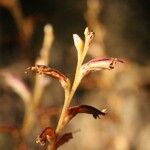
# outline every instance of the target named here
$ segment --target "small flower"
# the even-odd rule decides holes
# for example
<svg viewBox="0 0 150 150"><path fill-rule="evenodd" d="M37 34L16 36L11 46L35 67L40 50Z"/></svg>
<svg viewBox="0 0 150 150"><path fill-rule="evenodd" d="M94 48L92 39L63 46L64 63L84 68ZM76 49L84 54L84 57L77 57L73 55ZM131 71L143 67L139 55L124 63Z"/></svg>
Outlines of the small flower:
<svg viewBox="0 0 150 150"><path fill-rule="evenodd" d="M44 74L44 75L52 77L59 80L59 81L64 89L69 88L70 88L70 80L63 74L59 71L53 68L43 65L34 65L36 66L29 67L26 69L26 73L29 69L30 70L40 74Z"/></svg>
<svg viewBox="0 0 150 150"><path fill-rule="evenodd" d="M50 127L48 127L44 129L41 134L37 137L36 142L36 143L40 143L42 146L45 145L46 142L50 142L48 143L54 142L54 141L56 138L56 134L54 129Z"/></svg>
<svg viewBox="0 0 150 150"><path fill-rule="evenodd" d="M79 106L74 106L69 108L66 115L65 120L66 125L72 118L74 118L77 114L81 113L92 114L95 119L99 118L100 120L100 116L102 116L106 115L106 109L101 110L103 111L97 109L97 108L87 105L77 105Z"/></svg>
<svg viewBox="0 0 150 150"><path fill-rule="evenodd" d="M40 143L42 147L43 146L47 143L45 142L49 142L51 144L53 143L55 148L57 149L58 147L66 143L71 139L73 138L73 136L71 132L66 133L62 135L57 135L54 129L50 127L48 127L44 129L41 134L37 137L36 142L36 143Z"/></svg>
<svg viewBox="0 0 150 150"><path fill-rule="evenodd" d="M83 65L82 66L81 68L82 76L84 76L90 72L93 71L98 71L103 69L107 69L109 70L114 69L116 63L118 62L123 63L123 61L117 58L95 58L97 59L92 59L92 60Z"/></svg>
<svg viewBox="0 0 150 150"><path fill-rule="evenodd" d="M87 105L78 105L80 106L76 106L69 108L68 113L69 115L73 117L80 113L83 113L92 114L95 119L100 118L101 114L103 116L106 114L104 110L102 111L101 111L94 107Z"/></svg>

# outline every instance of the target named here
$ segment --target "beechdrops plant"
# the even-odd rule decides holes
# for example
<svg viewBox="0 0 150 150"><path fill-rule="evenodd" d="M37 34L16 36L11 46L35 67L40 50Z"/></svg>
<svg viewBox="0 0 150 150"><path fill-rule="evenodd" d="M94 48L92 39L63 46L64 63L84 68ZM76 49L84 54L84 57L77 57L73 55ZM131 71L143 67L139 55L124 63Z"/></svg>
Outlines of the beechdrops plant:
<svg viewBox="0 0 150 150"><path fill-rule="evenodd" d="M88 62L84 63L85 58L90 45L94 37L94 32L90 31L87 27L84 32L85 38L84 42L77 34L73 34L74 45L75 45L77 52L77 63L76 70L73 82L65 75L59 71L51 67L50 67L40 64L33 66L30 67L26 69L27 72L30 71L57 79L61 84L64 90L65 96L64 100L64 104L62 110L56 129L55 129L51 127L46 127L38 137L37 136L36 142L42 144L40 145L45 145L46 142L48 142L48 149L51 150L55 150L60 146L67 142L74 137L72 132L70 132L62 134L62 131L66 126L72 119L74 117L78 114L81 113L85 113L90 114L96 119L106 114L106 109L100 110L91 106L87 105L70 106L74 95L82 79L88 74L94 71L109 70L114 69L116 63L123 63L123 61L117 58L97 58L93 59Z"/></svg>

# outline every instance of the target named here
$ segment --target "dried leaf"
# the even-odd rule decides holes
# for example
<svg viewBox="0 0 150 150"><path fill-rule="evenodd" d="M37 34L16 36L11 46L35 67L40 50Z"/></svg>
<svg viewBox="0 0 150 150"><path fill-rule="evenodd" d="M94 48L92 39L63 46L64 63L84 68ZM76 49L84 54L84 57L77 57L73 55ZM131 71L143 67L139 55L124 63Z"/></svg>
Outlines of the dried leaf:
<svg viewBox="0 0 150 150"><path fill-rule="evenodd" d="M34 65L36 66L29 67L25 70L27 71L30 70L40 74L44 74L44 75L52 77L59 80L63 88L69 88L70 86L70 80L63 74L59 71L53 68L43 65Z"/></svg>
<svg viewBox="0 0 150 150"><path fill-rule="evenodd" d="M71 139L73 138L73 136L71 132L67 133L66 133L59 137L56 143L56 148L57 148L66 143Z"/></svg>
<svg viewBox="0 0 150 150"><path fill-rule="evenodd" d="M42 146L45 145L45 144L48 140L49 143L54 141L56 137L56 134L54 129L50 127L48 127L44 129L41 134L37 137L36 142L36 143L40 143Z"/></svg>
<svg viewBox="0 0 150 150"><path fill-rule="evenodd" d="M117 58L95 58L97 59L92 59L92 60L83 65L82 66L81 68L82 76L84 76L90 72L93 71L98 71L103 69L107 69L109 70L114 69L116 63L118 62L123 63L123 61Z"/></svg>
<svg viewBox="0 0 150 150"><path fill-rule="evenodd" d="M92 114L95 119L100 118L101 114L103 117L106 113L106 109L104 109L101 111L97 109L94 107L87 105L78 105L80 106L75 106L68 109L68 112L65 120L67 121L65 122L69 122L72 118L76 116L77 114L82 113Z"/></svg>

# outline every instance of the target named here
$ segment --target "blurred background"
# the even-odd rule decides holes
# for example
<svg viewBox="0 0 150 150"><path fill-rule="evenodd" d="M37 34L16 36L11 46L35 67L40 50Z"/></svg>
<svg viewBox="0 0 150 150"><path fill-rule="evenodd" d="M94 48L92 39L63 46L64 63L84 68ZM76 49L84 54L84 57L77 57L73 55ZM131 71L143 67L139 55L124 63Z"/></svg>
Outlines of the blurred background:
<svg viewBox="0 0 150 150"><path fill-rule="evenodd" d="M73 139L59 148L61 150L149 150L150 148L150 88L150 60L149 56L150 52L150 34L149 30L150 24L150 1L136 0L66 0L62 1L58 0L0 0L0 97L0 149L5 150L25 150L46 149L46 146L42 147L35 143L35 139L46 126L56 127L63 103L64 95L63 90L57 81L33 75L28 75L24 73L26 68L40 62L58 69L73 79L77 60L76 50L73 44L72 34L77 33L84 39L83 33L86 25L95 32L95 38L88 52L86 61L96 57L116 57L124 59L125 63L118 66L113 71L106 71L98 72L88 75L81 83L73 99L72 105L82 104L86 104L94 106L99 109L108 108L108 115L99 120L94 120L92 116L84 114L79 115L72 120L67 126L64 132L80 130L81 131L73 134ZM32 100L38 100L36 111L29 110L32 105ZM26 116L30 119L26 122ZM26 124L28 121L30 125Z"/></svg>

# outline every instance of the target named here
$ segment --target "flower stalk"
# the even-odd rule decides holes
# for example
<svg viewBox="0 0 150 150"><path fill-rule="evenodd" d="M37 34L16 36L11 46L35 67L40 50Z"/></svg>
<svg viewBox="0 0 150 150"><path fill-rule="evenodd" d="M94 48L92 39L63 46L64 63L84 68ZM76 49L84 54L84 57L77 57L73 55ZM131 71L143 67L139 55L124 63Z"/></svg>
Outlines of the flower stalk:
<svg viewBox="0 0 150 150"><path fill-rule="evenodd" d="M85 57L90 44L94 36L94 32L90 32L88 28L86 28L84 33L85 37L85 43L83 47L83 42L79 36L75 34L73 34L74 43L77 50L78 55L77 64L74 80L73 84L70 91L67 91L65 94L65 100L64 104L60 118L56 131L58 134L60 131L65 125L64 119L66 115L67 111L68 110L72 99L80 82L81 82L82 75L80 69L84 60Z"/></svg>

